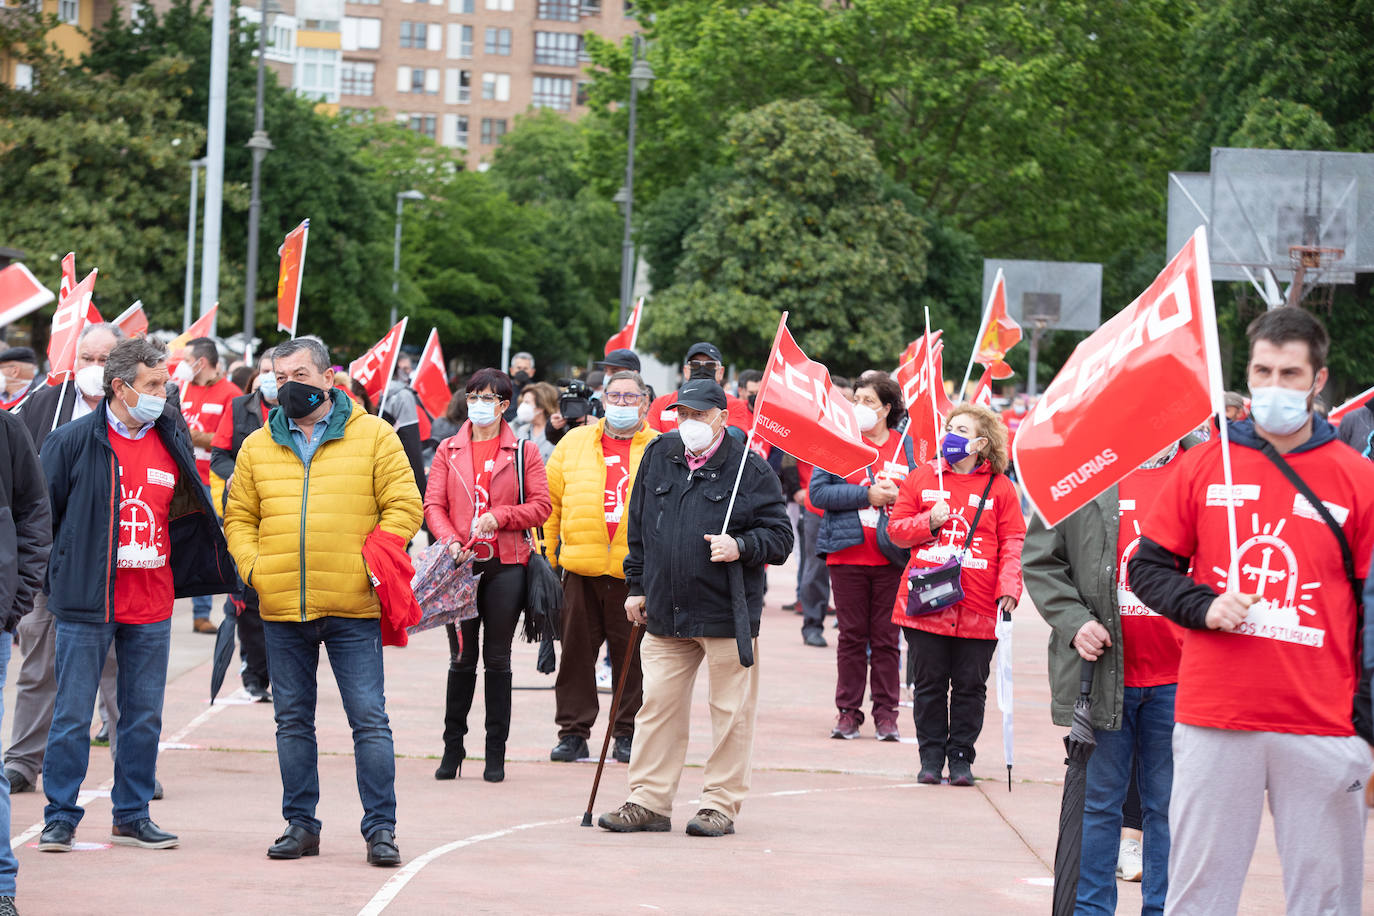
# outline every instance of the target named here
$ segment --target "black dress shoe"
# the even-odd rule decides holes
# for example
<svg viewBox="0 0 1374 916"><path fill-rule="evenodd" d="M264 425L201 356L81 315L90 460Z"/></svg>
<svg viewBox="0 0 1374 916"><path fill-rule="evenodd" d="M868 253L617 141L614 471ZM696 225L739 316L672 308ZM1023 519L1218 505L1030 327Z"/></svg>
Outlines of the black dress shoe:
<svg viewBox="0 0 1374 916"><path fill-rule="evenodd" d="M5 776L9 783L11 795L20 793L33 792L35 789L34 783L16 769L7 767L4 771Z"/></svg>
<svg viewBox="0 0 1374 916"><path fill-rule="evenodd" d="M160 780L155 779L154 791L152 797L153 800L162 800L164 797L164 790Z"/></svg>
<svg viewBox="0 0 1374 916"><path fill-rule="evenodd" d="M108 723L103 722L95 737L91 739L91 746L109 746L110 741L109 734L109 728Z"/></svg>
<svg viewBox="0 0 1374 916"><path fill-rule="evenodd" d="M367 860L369 864L381 867L394 867L401 865L401 858L398 847L395 841L393 831L385 828L375 830L367 840Z"/></svg>
<svg viewBox="0 0 1374 916"><path fill-rule="evenodd" d="M62 821L54 821L46 824L41 834L37 847L39 851L50 852L68 852L72 849L74 833L74 826Z"/></svg>
<svg viewBox="0 0 1374 916"><path fill-rule="evenodd" d="M268 857L274 859L298 859L305 856L315 856L319 854L319 835L311 833L303 827L293 824L289 824L282 835L269 848L267 852Z"/></svg>
<svg viewBox="0 0 1374 916"><path fill-rule="evenodd" d="M630 761L632 749L632 736L617 736L614 738L613 757L617 762L628 764Z"/></svg>
<svg viewBox="0 0 1374 916"><path fill-rule="evenodd" d="M111 826L111 842L118 845L126 845L149 849L166 849L176 847L179 843L179 838L175 835L160 829L150 819L146 818L131 824Z"/></svg>

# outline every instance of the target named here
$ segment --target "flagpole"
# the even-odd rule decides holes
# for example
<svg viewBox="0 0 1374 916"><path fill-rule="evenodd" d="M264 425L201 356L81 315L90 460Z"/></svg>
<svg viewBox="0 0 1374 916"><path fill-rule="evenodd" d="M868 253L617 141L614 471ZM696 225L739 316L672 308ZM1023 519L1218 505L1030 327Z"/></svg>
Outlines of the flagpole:
<svg viewBox="0 0 1374 916"><path fill-rule="evenodd" d="M634 310L633 315L634 324L629 349L635 350L642 317L642 310L644 303L644 297L641 296L638 301Z"/></svg>
<svg viewBox="0 0 1374 916"><path fill-rule="evenodd" d="M1205 227L1198 227L1193 236L1199 295L1204 300L1201 306L1208 370L1208 380L1213 414L1218 424L1222 455L1222 465L1225 490L1230 556L1227 569L1227 591L1239 590L1237 563L1238 547L1237 525L1228 423L1225 413L1218 334L1210 268L1210 257Z"/></svg>
<svg viewBox="0 0 1374 916"><path fill-rule="evenodd" d="M385 376L383 392L379 406L377 416L382 417L389 395L389 389L398 359L408 320L408 316L404 316L400 323L401 329L388 370ZM390 336L391 328L386 335Z"/></svg>
<svg viewBox="0 0 1374 916"><path fill-rule="evenodd" d="M761 407L765 404L768 390L768 369L772 366L779 342L790 312L783 311L765 367L764 381L756 399L752 424L746 440L744 452L736 476L725 515L722 529L720 533L724 535L728 533L728 526L741 482L744 468L755 437Z"/></svg>
<svg viewBox="0 0 1374 916"><path fill-rule="evenodd" d="M935 382L933 374L933 366L930 343L930 329L929 308L925 307L925 353L927 382L932 410L932 418L937 452L936 457L937 476L939 489L943 492L943 479L942 458L939 447L940 435L940 416L934 390Z"/></svg>
<svg viewBox="0 0 1374 916"><path fill-rule="evenodd" d="M963 403L968 382L971 376L972 367L976 360L980 344L983 338L992 308L992 302L998 286L998 280L1002 278L1002 272L999 268L992 290L992 294L985 305L966 371L959 392L959 398L958 403ZM927 327L929 322L927 318Z"/></svg>

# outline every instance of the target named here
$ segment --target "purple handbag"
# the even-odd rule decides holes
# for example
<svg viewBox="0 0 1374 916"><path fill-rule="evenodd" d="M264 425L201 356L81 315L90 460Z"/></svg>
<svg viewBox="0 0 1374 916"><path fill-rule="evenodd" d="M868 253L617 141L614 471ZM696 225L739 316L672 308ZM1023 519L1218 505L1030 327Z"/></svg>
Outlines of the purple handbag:
<svg viewBox="0 0 1374 916"><path fill-rule="evenodd" d="M990 473L988 482L979 501L977 511L964 544L959 553L938 566L925 568L915 567L908 574L908 598L905 614L911 618L932 614L958 603L966 597L961 583L962 561L983 512L995 475Z"/></svg>

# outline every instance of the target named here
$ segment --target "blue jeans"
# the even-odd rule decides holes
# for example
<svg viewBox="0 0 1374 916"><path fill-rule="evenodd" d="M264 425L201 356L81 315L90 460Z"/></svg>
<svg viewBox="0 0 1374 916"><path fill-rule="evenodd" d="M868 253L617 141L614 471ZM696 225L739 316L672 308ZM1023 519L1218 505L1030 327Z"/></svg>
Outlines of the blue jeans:
<svg viewBox="0 0 1374 916"><path fill-rule="evenodd" d="M1122 825L1122 809L1127 793L1133 759L1138 757L1137 776L1143 819L1143 842L1142 913L1151 916L1162 914L1167 892L1170 839L1168 816L1173 774L1172 739L1177 684L1125 689L1121 730L1094 730L1097 746L1088 764L1081 862L1076 914L1114 914L1117 902L1116 871Z"/></svg>
<svg viewBox="0 0 1374 916"><path fill-rule="evenodd" d="M325 646L353 736L357 785L364 812L360 828L365 839L380 828L395 830L395 761L393 741L385 706L380 620L326 617L302 623L263 622L276 724L276 743L282 782L282 809L284 819L317 835L323 824L314 816L319 799L318 753L315 726L319 648Z"/></svg>
<svg viewBox="0 0 1374 916"><path fill-rule="evenodd" d="M209 619L213 605L213 600L212 596L195 596L191 598L192 604L193 619Z"/></svg>
<svg viewBox="0 0 1374 916"><path fill-rule="evenodd" d="M0 896L16 896L17 860L8 839L11 834L11 805L9 791L9 783L0 767L0 829L5 839L0 850ZM0 631L0 726L3 726L3 692L7 679L7 671L12 649L13 635L8 632Z"/></svg>
<svg viewBox="0 0 1374 916"><path fill-rule="evenodd" d="M118 666L116 696L119 713L118 740L114 750L114 782L111 794L113 825L130 825L149 817L149 803L153 795L169 653L171 619L148 624L56 622L55 653L56 699L44 757L43 786L48 800L44 822L62 821L76 827L85 812L76 803L89 760L92 711L103 666L113 642Z"/></svg>

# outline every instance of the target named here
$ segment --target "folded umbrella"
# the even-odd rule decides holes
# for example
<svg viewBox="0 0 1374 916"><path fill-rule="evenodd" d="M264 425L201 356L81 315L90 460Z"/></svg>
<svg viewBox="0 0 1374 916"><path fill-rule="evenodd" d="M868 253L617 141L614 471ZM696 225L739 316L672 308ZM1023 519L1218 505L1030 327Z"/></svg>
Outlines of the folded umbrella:
<svg viewBox="0 0 1374 916"><path fill-rule="evenodd" d="M1005 763L1007 768L1008 788L1010 793L1012 785L1012 770L1014 762L1014 740L1013 717L1014 698L1012 665L1013 661L1013 626L1010 612L1006 611L1000 616L995 630L998 642L997 651L997 674L996 691L998 708L1001 712Z"/></svg>
<svg viewBox="0 0 1374 916"><path fill-rule="evenodd" d="M227 672L232 662L236 643L236 614L226 614L218 628L212 659L212 669L210 683L210 701L212 706L223 684Z"/></svg>
<svg viewBox="0 0 1374 916"><path fill-rule="evenodd" d="M473 573L473 559L470 555L460 564L454 564L449 552L450 542L439 541L426 548L417 564L415 576L411 584L422 613L420 621L406 629L406 633L413 634L446 624L455 624L477 616L476 595L480 574ZM470 541L462 548L466 551L472 545Z"/></svg>
<svg viewBox="0 0 1374 916"><path fill-rule="evenodd" d="M1077 891L1081 862L1083 821L1086 791L1086 769L1096 745L1091 714L1091 693L1095 662L1085 660L1082 664L1080 680L1080 694L1075 703L1071 731L1064 739L1066 751L1066 770L1054 867L1053 916L1067 916L1075 912Z"/></svg>

